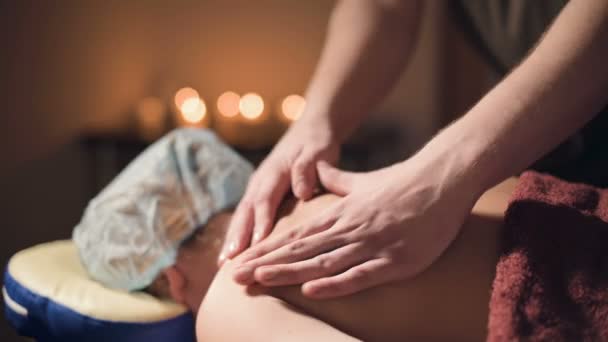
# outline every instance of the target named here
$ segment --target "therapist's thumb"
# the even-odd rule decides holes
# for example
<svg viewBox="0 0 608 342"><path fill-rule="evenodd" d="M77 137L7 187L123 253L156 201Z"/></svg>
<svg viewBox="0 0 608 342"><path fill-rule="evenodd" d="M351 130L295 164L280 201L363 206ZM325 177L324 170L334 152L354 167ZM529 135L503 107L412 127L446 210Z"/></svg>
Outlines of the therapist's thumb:
<svg viewBox="0 0 608 342"><path fill-rule="evenodd" d="M312 197L316 183L315 165L312 156L302 155L297 159L292 168L291 173L292 189L295 196L302 200L307 200Z"/></svg>
<svg viewBox="0 0 608 342"><path fill-rule="evenodd" d="M354 174L350 172L346 172L336 168L324 161L319 161L317 164L317 169L320 182L323 187L327 190L337 195L344 196L350 193L352 186Z"/></svg>

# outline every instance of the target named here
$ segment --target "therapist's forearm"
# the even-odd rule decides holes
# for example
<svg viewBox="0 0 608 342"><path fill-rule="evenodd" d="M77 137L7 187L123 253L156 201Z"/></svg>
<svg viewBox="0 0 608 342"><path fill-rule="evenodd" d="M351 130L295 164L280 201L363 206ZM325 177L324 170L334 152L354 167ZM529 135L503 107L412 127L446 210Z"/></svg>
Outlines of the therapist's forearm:
<svg viewBox="0 0 608 342"><path fill-rule="evenodd" d="M438 176L439 182L466 189L477 196L490 187L507 177L521 171L578 130L606 105L608 97L608 73L606 69L608 58L608 1L591 1L580 0L569 2L538 46L529 57L464 116L439 134L413 158L421 164Z"/></svg>
<svg viewBox="0 0 608 342"><path fill-rule="evenodd" d="M406 0L343 0L338 3L331 17L325 45L321 58L307 91L307 106L305 118L319 124L329 124L337 140L343 140L357 127L364 117L383 97L395 83L407 62L414 44L421 10L420 1Z"/></svg>

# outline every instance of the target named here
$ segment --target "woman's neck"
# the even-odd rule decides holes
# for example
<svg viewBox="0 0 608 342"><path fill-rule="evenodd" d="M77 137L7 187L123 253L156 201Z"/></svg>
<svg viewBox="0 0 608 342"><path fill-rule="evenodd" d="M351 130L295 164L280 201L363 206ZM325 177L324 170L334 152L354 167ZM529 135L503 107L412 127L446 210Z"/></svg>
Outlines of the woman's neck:
<svg viewBox="0 0 608 342"><path fill-rule="evenodd" d="M205 257L209 259L209 263L217 264L217 262L219 255L227 237L228 229L233 215L233 211L225 211L213 216L206 225L200 238L201 246L206 250ZM214 274L218 271L217 265L213 270Z"/></svg>
<svg viewBox="0 0 608 342"><path fill-rule="evenodd" d="M221 248L224 242L232 214L231 212L224 212L213 216L201 231L197 233L192 241L185 244L181 247L175 266L184 277L185 282L184 289L183 300L188 307L195 312L219 269L217 262Z"/></svg>

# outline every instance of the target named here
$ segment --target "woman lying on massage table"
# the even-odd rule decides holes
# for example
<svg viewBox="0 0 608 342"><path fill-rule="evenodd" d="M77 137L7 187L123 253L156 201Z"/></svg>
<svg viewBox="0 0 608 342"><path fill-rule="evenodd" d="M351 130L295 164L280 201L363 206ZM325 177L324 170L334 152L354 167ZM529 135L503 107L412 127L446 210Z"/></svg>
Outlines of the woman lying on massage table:
<svg viewBox="0 0 608 342"><path fill-rule="evenodd" d="M334 341L358 339L387 341L414 338L418 340L483 340L486 334L490 288L498 255L497 245L503 213L514 182L508 181L486 193L478 202L455 242L429 269L416 277L334 300L318 301L305 298L298 287L261 288L254 285L247 288L233 281L232 262L227 262L219 270L216 262L232 215L231 211L242 194L251 170L249 165L209 132L202 130L178 130L166 136L141 155L90 203L81 222L74 231L74 238L82 260L92 277L110 287L128 290L145 290L159 297L169 297L188 306L197 316L196 328L198 340L211 341L328 340ZM339 199L335 195L321 195L305 202L288 199L283 203L275 229L268 239L297 230L299 223Z"/></svg>

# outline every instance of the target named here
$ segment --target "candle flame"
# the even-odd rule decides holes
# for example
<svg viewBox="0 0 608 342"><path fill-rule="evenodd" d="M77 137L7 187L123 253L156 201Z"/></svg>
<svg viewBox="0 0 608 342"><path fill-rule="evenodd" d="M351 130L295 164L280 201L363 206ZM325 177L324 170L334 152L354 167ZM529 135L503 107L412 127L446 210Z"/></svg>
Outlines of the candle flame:
<svg viewBox="0 0 608 342"><path fill-rule="evenodd" d="M281 110L284 117L291 121L297 120L302 114L304 110L306 104L306 100L302 96L293 94L288 96L282 101L281 106Z"/></svg>
<svg viewBox="0 0 608 342"><path fill-rule="evenodd" d="M255 120L263 114L264 108L264 102L260 95L253 93L246 94L240 99L239 106L240 111L243 116L244 117L250 120Z"/></svg>
<svg viewBox="0 0 608 342"><path fill-rule="evenodd" d="M185 122L192 124L196 124L201 122L205 118L206 114L206 106L204 102L199 98L189 98L184 101L180 107L180 111L183 118Z"/></svg>
<svg viewBox="0 0 608 342"><path fill-rule="evenodd" d="M200 97L198 93L195 89L189 87L185 87L178 90L175 95L174 100L176 108L181 108L185 101L191 98L198 98Z"/></svg>
<svg viewBox="0 0 608 342"><path fill-rule="evenodd" d="M239 114L239 108L240 96L233 92L229 91L224 93L218 98L217 103L217 107L220 114L226 117L233 117Z"/></svg>

